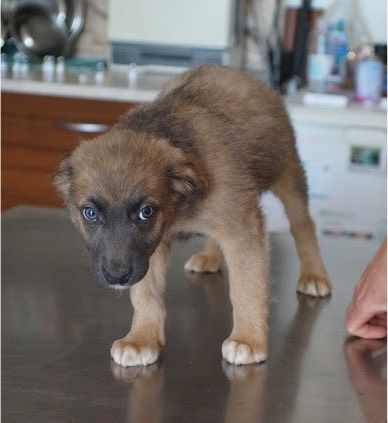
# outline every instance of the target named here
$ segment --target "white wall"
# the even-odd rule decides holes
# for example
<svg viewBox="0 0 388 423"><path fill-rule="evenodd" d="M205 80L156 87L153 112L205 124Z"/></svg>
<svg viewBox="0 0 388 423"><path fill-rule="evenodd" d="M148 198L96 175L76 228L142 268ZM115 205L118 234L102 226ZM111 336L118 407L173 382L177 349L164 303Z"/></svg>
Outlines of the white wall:
<svg viewBox="0 0 388 423"><path fill-rule="evenodd" d="M359 6L365 20L365 22L372 37L372 41L375 43L387 43L387 0L358 0Z"/></svg>
<svg viewBox="0 0 388 423"><path fill-rule="evenodd" d="M111 40L129 42L143 42L221 48L227 47L229 38L230 13L232 5L231 0L152 0L109 0L109 12L108 35Z"/></svg>

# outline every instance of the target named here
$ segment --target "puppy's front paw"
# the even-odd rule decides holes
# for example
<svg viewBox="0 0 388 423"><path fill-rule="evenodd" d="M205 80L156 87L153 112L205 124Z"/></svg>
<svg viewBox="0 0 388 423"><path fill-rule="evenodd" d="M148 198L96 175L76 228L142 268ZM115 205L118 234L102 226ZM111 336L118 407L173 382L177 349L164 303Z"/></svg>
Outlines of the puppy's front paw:
<svg viewBox="0 0 388 423"><path fill-rule="evenodd" d="M331 284L329 280L325 276L321 276L310 274L302 274L298 282L297 291L301 293L309 296L318 297L323 297L328 296L331 292Z"/></svg>
<svg viewBox="0 0 388 423"><path fill-rule="evenodd" d="M130 366L147 365L151 364L156 362L158 358L160 350L154 346L146 346L148 345L140 346L132 341L125 338L123 338L115 341L112 346L111 351L111 356L116 363L122 366L126 367Z"/></svg>
<svg viewBox="0 0 388 423"><path fill-rule="evenodd" d="M222 263L222 258L212 254L199 253L192 256L186 263L184 267L186 271L202 273L208 272L215 273L220 270Z"/></svg>
<svg viewBox="0 0 388 423"><path fill-rule="evenodd" d="M232 339L233 338L228 338L223 342L222 349L222 354L225 360L230 363L238 365L247 364L259 363L265 361L268 355L267 348L259 345L252 346L247 343Z"/></svg>

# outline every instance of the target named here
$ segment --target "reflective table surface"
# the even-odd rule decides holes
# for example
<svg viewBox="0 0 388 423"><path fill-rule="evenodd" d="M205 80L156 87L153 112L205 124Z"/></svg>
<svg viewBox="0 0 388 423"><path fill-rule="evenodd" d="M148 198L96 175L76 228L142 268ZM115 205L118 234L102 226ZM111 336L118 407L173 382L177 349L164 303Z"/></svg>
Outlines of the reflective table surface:
<svg viewBox="0 0 388 423"><path fill-rule="evenodd" d="M97 285L89 271L88 257L75 230L62 210L21 207L2 213L2 416L4 422L228 422L232 423L265 422L382 422L386 420L386 341L370 341L348 338L344 329L344 315L355 282L378 246L375 241L321 239L322 252L334 285L333 297L324 300L298 296L295 292L299 264L291 237L287 234L271 235L272 270L271 275L270 357L266 364L246 366L227 365L221 358L221 344L231 328L231 318L226 271L213 275L191 275L184 272L183 263L202 241L198 239L176 244L168 276L166 299L167 305L166 346L158 363L147 367L122 368L112 363L109 354L111 343L128 332L131 312L127 293L119 295Z"/></svg>

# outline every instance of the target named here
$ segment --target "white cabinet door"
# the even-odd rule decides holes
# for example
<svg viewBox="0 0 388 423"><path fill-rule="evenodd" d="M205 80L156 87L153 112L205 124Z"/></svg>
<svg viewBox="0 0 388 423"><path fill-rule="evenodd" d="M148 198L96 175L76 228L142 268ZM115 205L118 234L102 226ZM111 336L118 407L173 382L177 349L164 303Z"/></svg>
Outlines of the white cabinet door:
<svg viewBox="0 0 388 423"><path fill-rule="evenodd" d="M332 126L302 122L294 122L299 153L305 168L309 185L310 203L311 212L317 224L319 232L331 236L347 237L364 239L385 237L386 229L386 131L379 129L365 129L354 126L350 127ZM263 198L264 208L270 230L283 231L288 228L288 224L279 201L267 193Z"/></svg>

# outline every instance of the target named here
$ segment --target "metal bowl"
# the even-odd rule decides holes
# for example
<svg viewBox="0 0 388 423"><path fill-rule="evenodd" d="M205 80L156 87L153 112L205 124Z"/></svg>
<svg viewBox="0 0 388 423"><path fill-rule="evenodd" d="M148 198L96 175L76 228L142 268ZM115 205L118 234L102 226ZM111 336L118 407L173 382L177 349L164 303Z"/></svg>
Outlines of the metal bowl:
<svg viewBox="0 0 388 423"><path fill-rule="evenodd" d="M84 25L85 13L85 8L83 0L59 0L55 1L45 0L24 0L22 1L14 1L10 18L10 31L19 49L34 57L42 57L46 55L63 56L70 54L75 40L81 31Z"/></svg>
<svg viewBox="0 0 388 423"><path fill-rule="evenodd" d="M18 2L13 11L11 19L11 32L17 45L18 49L24 51L30 55L37 57L42 57L46 55L50 55L59 56L63 55L67 45L67 28L64 20L61 20L59 15L53 13L44 4L31 2Z"/></svg>

